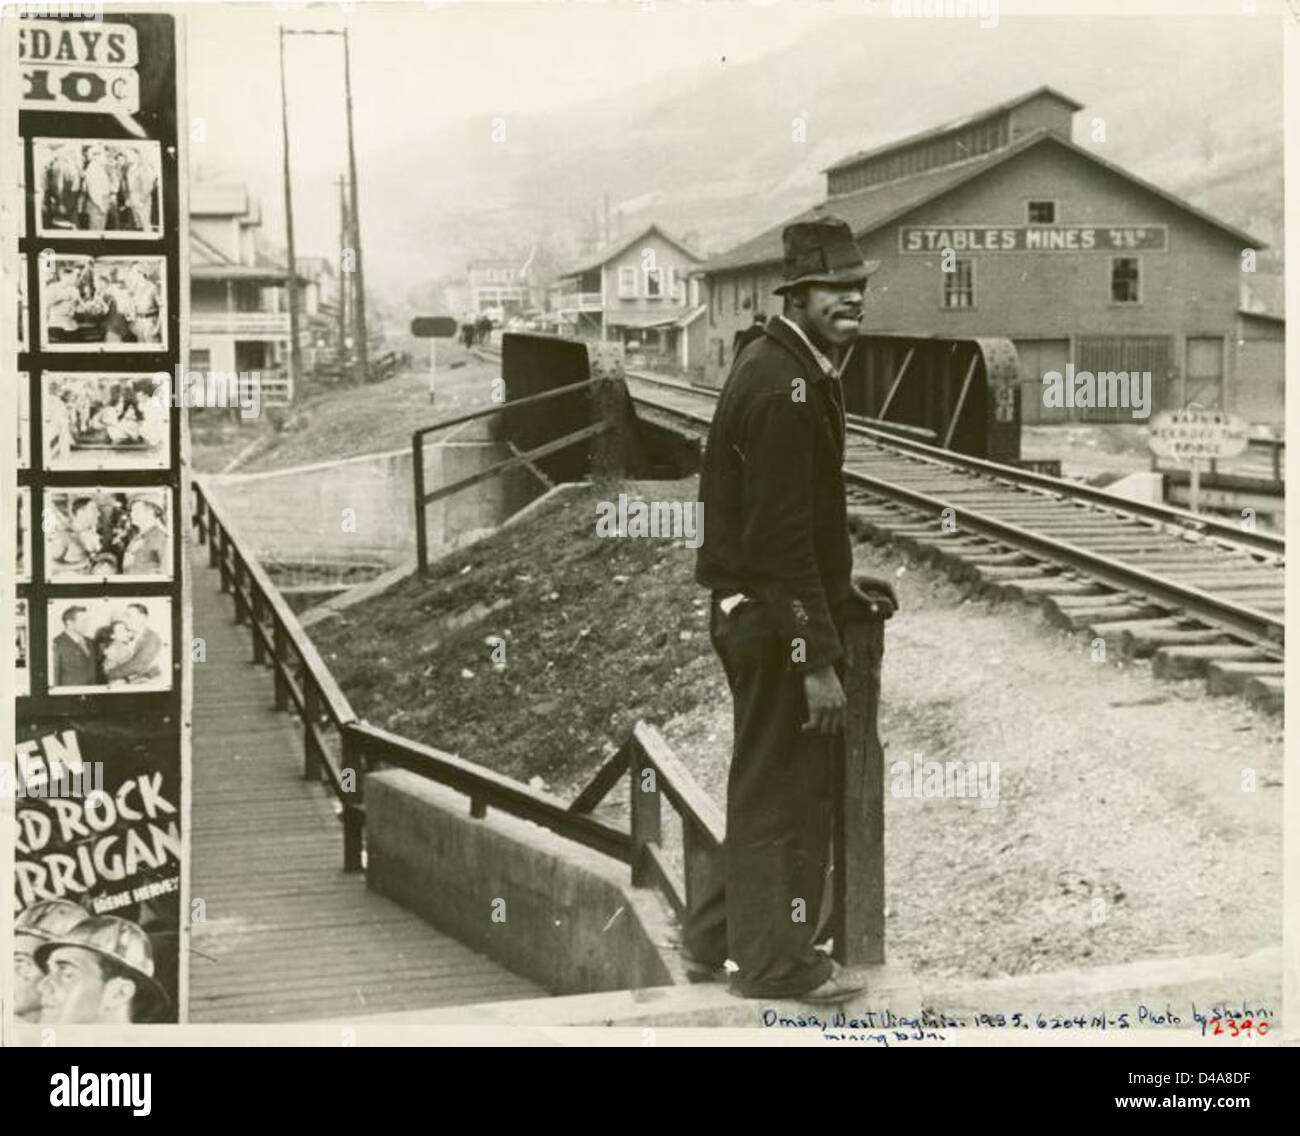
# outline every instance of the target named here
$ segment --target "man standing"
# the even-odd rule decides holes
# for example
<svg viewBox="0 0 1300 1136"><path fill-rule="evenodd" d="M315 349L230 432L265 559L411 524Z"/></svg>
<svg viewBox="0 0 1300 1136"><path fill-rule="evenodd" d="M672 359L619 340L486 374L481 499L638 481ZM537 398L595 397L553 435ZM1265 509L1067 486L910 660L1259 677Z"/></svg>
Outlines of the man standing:
<svg viewBox="0 0 1300 1136"><path fill-rule="evenodd" d="M101 551L102 543L99 529L100 517L99 507L93 497L80 497L73 500L67 525L55 531L50 538L48 555L53 573L64 574L71 572L90 572L93 563Z"/></svg>
<svg viewBox="0 0 1300 1136"><path fill-rule="evenodd" d="M162 645L159 635L148 625L148 612L146 607L139 603L128 603L125 613L125 624L132 636L130 653L125 659L105 667L105 680L111 683L119 682L138 683L153 681L160 677L161 669L158 659Z"/></svg>
<svg viewBox="0 0 1300 1136"><path fill-rule="evenodd" d="M774 317L735 365L719 397L702 466L700 495L707 523L697 560L696 579L712 591L711 636L734 699L734 748L728 783L723 877L706 888L687 919L683 953L694 968L718 968L728 957L736 963L735 990L746 997L794 998L813 1003L841 1003L863 987L814 945L830 851L836 762L843 760L842 626L867 611L862 586L897 606L886 581L854 580L842 468L846 427L840 376L859 332L866 282L880 263L865 261L844 221L826 216L788 226L784 232L783 316Z"/></svg>
<svg viewBox="0 0 1300 1136"><path fill-rule="evenodd" d="M63 631L53 640L54 660L54 671L53 686L58 687L96 686L100 681L94 647L89 637L87 609L83 605L72 604L62 612Z"/></svg>
<svg viewBox="0 0 1300 1136"><path fill-rule="evenodd" d="M122 572L126 575L165 575L169 567L166 561L167 545L167 532L163 525L163 507L160 500L143 493L130 500L129 515L134 532L123 554Z"/></svg>
<svg viewBox="0 0 1300 1136"><path fill-rule="evenodd" d="M733 338L732 353L733 367L742 350L750 343L762 338L766 317L762 312L756 312L749 327L737 331Z"/></svg>

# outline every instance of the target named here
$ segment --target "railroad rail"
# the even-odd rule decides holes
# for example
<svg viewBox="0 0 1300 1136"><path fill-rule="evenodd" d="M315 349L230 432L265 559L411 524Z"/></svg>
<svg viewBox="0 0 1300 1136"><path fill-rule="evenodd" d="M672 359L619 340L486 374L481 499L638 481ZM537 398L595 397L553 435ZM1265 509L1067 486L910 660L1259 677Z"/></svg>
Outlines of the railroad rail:
<svg viewBox="0 0 1300 1136"><path fill-rule="evenodd" d="M1080 617L1149 623L1158 643L1163 622L1164 641L1192 645L1217 643L1223 634L1280 663L1284 632L1284 538L1271 533L1244 530L1229 522L1168 506L1127 500L1090 486L945 450L849 416L849 443L845 466L851 508L869 529L903 534L924 544L944 544L984 582L1020 584L1019 592L1076 596ZM629 388L635 402L706 430L716 392L653 374L628 371Z"/></svg>

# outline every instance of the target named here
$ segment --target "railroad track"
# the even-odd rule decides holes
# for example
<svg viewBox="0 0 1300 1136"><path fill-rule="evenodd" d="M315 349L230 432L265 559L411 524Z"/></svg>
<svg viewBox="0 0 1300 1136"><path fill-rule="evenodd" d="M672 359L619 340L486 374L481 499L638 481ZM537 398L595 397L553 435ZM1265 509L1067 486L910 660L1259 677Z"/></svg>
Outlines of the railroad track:
<svg viewBox="0 0 1300 1136"><path fill-rule="evenodd" d="M1041 603L1054 623L1089 634L1125 655L1152 658L1155 674L1169 678L1205 677L1211 693L1240 693L1265 708L1281 708L1283 675L1285 540L1276 534L1246 531L1228 521L1161 505L1127 501L1085 485L942 450L917 438L915 430L900 434L851 416L845 466L852 520L860 535L904 544L995 596ZM717 393L647 373L628 371L629 391L641 408L706 430Z"/></svg>

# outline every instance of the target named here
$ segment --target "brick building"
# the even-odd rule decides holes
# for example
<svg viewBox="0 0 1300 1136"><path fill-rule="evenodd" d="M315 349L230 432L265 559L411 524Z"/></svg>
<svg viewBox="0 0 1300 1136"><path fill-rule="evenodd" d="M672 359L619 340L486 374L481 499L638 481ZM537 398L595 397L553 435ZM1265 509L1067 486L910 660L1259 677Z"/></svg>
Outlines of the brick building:
<svg viewBox="0 0 1300 1136"><path fill-rule="evenodd" d="M841 161L827 169L827 200L706 263L706 383L719 387L730 369L732 337L757 311L781 311L772 289L780 280L783 226L825 210L849 222L866 256L884 261L868 292L864 331L946 336L1006 336L1015 342L1021 360L1023 421L1132 420L1128 411L1044 407L1042 375L1072 363L1076 370L1151 370L1153 412L1193 400L1267 421L1281 415L1280 356L1246 335L1275 336L1276 324L1241 318L1243 250L1263 248L1261 241L1078 146L1071 138L1072 117L1082 106L1047 86L969 117Z"/></svg>

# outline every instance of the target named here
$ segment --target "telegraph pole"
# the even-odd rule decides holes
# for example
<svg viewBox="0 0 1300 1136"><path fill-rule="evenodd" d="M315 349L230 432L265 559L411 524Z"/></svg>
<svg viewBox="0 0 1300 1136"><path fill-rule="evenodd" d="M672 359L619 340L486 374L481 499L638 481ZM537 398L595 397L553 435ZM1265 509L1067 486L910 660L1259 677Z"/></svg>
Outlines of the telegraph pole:
<svg viewBox="0 0 1300 1136"><path fill-rule="evenodd" d="M340 239L338 313L338 352L340 359L346 359L347 355L346 343L349 324L349 308L348 297L349 275L343 269L347 249L351 242L350 221L345 190L346 180L341 173L338 179L340 214Z"/></svg>
<svg viewBox="0 0 1300 1136"><path fill-rule="evenodd" d="M350 75L350 54L348 28L343 28L349 169L351 228L354 242L356 289L354 295L354 318L356 330L357 368L358 377L363 384L368 380L368 348L365 305L365 293L359 219L358 188L354 141L352 93Z"/></svg>
<svg viewBox="0 0 1300 1136"><path fill-rule="evenodd" d="M302 376L299 330L299 315L290 169L290 143L288 123L284 49L285 29L279 26L279 52L282 113L285 213L288 267L288 297L290 332L290 351L291 389L295 389Z"/></svg>

